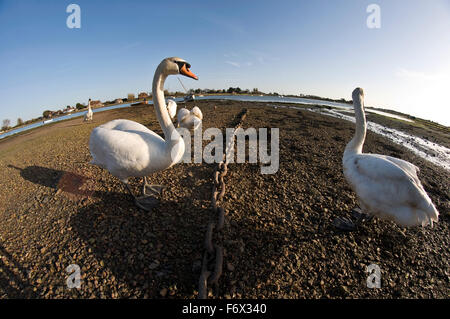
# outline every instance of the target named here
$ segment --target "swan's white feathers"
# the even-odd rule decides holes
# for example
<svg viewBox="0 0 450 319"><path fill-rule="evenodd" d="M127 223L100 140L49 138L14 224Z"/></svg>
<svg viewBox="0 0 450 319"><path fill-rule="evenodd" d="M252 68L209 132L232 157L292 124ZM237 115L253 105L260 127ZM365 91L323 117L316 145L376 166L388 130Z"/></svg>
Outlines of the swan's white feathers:
<svg viewBox="0 0 450 319"><path fill-rule="evenodd" d="M180 109L178 112L177 116L177 120L180 126L183 127L190 129L196 130L200 125L202 121L203 117L201 110L197 107L195 107L190 111L185 108Z"/></svg>
<svg viewBox="0 0 450 319"><path fill-rule="evenodd" d="M181 124L185 118L186 117L190 114L189 110L186 109L186 108L182 108L178 111L177 118L177 122Z"/></svg>
<svg viewBox="0 0 450 319"><path fill-rule="evenodd" d="M344 175L351 186L356 193L362 209L367 213L393 220L400 225L408 227L419 225L424 226L429 224L433 227L433 222L437 222L439 214L422 185L418 177L419 168L412 164L403 160L389 156L374 154L365 154L361 152L366 130L363 103L364 96L362 89L356 88L352 94L356 120L356 131L355 136L347 145L343 159Z"/></svg>
<svg viewBox="0 0 450 319"><path fill-rule="evenodd" d="M192 122L192 128L193 130L197 130L200 125L202 122L203 121L199 118L195 117L193 117Z"/></svg>
<svg viewBox="0 0 450 319"><path fill-rule="evenodd" d="M182 137L178 134L174 135L175 128L170 118L169 111L164 100L164 82L168 75L179 74L180 70L176 62L185 61L177 58L166 58L157 67L153 80L152 88L155 111L158 121L165 134L163 138L139 123L127 120L113 120L94 129L91 134L89 144L93 159L91 163L107 169L110 173L126 183L130 177L140 177L149 175L155 172L164 170L179 162L185 152L185 145ZM171 113L174 107L176 112L176 102L169 102Z"/></svg>
<svg viewBox="0 0 450 319"><path fill-rule="evenodd" d="M202 120L203 119L203 115L200 109L200 107L199 109L196 105L191 111L193 115L194 114L198 119Z"/></svg>
<svg viewBox="0 0 450 319"><path fill-rule="evenodd" d="M93 117L93 112L90 106L88 107L88 111L86 112L84 117L84 121L92 121Z"/></svg>
<svg viewBox="0 0 450 319"><path fill-rule="evenodd" d="M417 174L419 174L420 170L418 167L413 164L403 160L389 156L376 154L375 156L382 158L383 158L392 162L398 166L406 172L412 177L413 177L418 184L420 184L420 181Z"/></svg>
<svg viewBox="0 0 450 319"><path fill-rule="evenodd" d="M389 160L373 154L357 154L345 160L344 165L344 172L345 176L358 196L362 208L367 212L383 218L391 219L403 226L426 225L438 220L438 213L422 186L410 174L394 163Z"/></svg>
<svg viewBox="0 0 450 319"><path fill-rule="evenodd" d="M101 166L108 170L111 174L124 181L133 176L146 176L154 172L170 167L165 158L166 152L166 145L164 139L157 134L140 124L129 120L114 120L94 129L91 134L90 143L90 148L93 159L92 163ZM149 150L149 145L152 145L152 151Z"/></svg>
<svg viewBox="0 0 450 319"><path fill-rule="evenodd" d="M176 115L177 105L175 101L171 99L168 99L167 102L167 108L170 118L173 119Z"/></svg>

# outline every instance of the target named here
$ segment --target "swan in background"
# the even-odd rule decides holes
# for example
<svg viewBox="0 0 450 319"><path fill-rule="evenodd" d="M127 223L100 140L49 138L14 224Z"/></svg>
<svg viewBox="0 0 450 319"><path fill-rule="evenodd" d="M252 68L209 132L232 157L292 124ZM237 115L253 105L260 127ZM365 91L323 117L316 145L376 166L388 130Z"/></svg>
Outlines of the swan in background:
<svg viewBox="0 0 450 319"><path fill-rule="evenodd" d="M203 118L202 112L201 111L198 107L194 107L191 111L185 108L180 109L177 114L177 118L178 126L185 127L189 129L197 129L201 122Z"/></svg>
<svg viewBox="0 0 450 319"><path fill-rule="evenodd" d="M96 128L92 131L89 144L91 154L93 158L91 163L106 169L114 176L121 180L126 185L128 190L135 200L136 205L143 209L148 211L157 205L159 201L155 196L160 194L165 186L159 185L149 185L146 176L159 171L169 168L181 160L185 150L185 145L182 137L176 130L169 115L164 97L164 83L168 75L180 74L198 80L197 76L189 70L190 66L185 60L175 57L171 57L163 60L156 69L153 80L152 91L156 116L164 134L163 138L146 127L133 121L120 119L111 121ZM144 177L143 195L137 198L131 190L128 183L129 177Z"/></svg>
<svg viewBox="0 0 450 319"><path fill-rule="evenodd" d="M383 155L361 153L366 134L366 122L364 110L364 94L362 88L356 88L352 94L354 108L356 120L356 131L354 137L346 146L343 157L343 169L345 177L357 195L362 212L368 215L392 220L404 227L433 225L433 221L437 223L439 214L423 187L417 175L419 168L412 164L403 160ZM347 222L341 221L334 224L339 227Z"/></svg>
<svg viewBox="0 0 450 319"><path fill-rule="evenodd" d="M169 115L171 119L175 119L174 118L176 114L177 106L176 102L172 99L168 99L167 102L167 108Z"/></svg>
<svg viewBox="0 0 450 319"><path fill-rule="evenodd" d="M200 109L196 105L190 112L187 108L182 108L177 112L177 105L175 101L171 99L167 99L167 107L169 115L172 120L177 114L177 121L179 127L184 127L184 128L196 130L200 125L203 119L203 115Z"/></svg>
<svg viewBox="0 0 450 319"><path fill-rule="evenodd" d="M190 111L185 108L183 108L178 111L177 118L178 125L186 128L196 130L200 125L202 121L203 117L203 115L200 109L196 106Z"/></svg>
<svg viewBox="0 0 450 319"><path fill-rule="evenodd" d="M84 117L84 121L92 121L93 119L93 112L91 108L91 99L89 99L88 104L88 110Z"/></svg>

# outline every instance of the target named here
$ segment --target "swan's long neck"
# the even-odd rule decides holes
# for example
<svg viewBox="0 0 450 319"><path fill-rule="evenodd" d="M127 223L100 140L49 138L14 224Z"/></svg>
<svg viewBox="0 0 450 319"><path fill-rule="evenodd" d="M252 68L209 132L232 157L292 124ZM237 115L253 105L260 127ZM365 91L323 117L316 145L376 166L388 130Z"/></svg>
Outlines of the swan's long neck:
<svg viewBox="0 0 450 319"><path fill-rule="evenodd" d="M354 99L354 108L356 123L356 129L355 134L353 138L347 145L345 149L344 155L351 153L355 153L359 154L362 153L362 150L365 139L366 133L366 123L365 114L363 108L363 102L362 98L360 99Z"/></svg>
<svg viewBox="0 0 450 319"><path fill-rule="evenodd" d="M158 120L161 127L163 131L166 142L171 139L172 133L175 129L175 128L169 115L167 109L164 96L164 83L167 77L167 75L163 73L160 65L156 71L153 80L152 90L153 94L153 101L156 114Z"/></svg>

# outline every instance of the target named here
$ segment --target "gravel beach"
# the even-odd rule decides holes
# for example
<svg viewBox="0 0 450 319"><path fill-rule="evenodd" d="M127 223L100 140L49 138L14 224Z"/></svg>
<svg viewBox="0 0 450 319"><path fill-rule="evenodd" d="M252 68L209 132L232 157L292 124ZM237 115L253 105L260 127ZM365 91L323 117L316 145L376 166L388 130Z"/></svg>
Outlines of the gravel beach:
<svg viewBox="0 0 450 319"><path fill-rule="evenodd" d="M331 223L337 217L352 218L351 211L356 205L356 199L342 173L342 156L345 145L354 135L354 123L303 110L267 107L267 103L228 101L195 101L204 114L203 129L233 127L235 118L245 108L249 111L242 128L280 128L280 169L275 175L261 175L259 164L229 164L223 207L227 210L226 223L220 239L225 249L224 272L219 282L218 298L448 298L450 292L449 241L450 183L449 172L418 157L406 149L368 131L364 151L398 157L411 162L421 169L419 177L441 215L434 227L403 229L391 222L373 218L353 232L340 232ZM180 164L150 177L151 182L168 186L159 207L150 213L137 208L123 185L105 170L89 164L91 159L88 147L89 135L93 128L112 119L124 118L140 122L162 136L162 132L151 106L133 106L94 114L94 122L84 123L82 118L56 123L0 141L0 298L196 298L206 227L212 213L210 209L212 180L216 164ZM369 120L425 137L446 147L450 145L450 134L423 126L415 127L377 115L369 115ZM368 289L366 266L377 263L381 270L381 289ZM81 266L81 289L68 289L66 268L72 264ZM141 190L142 180L137 178L130 183L136 194Z"/></svg>

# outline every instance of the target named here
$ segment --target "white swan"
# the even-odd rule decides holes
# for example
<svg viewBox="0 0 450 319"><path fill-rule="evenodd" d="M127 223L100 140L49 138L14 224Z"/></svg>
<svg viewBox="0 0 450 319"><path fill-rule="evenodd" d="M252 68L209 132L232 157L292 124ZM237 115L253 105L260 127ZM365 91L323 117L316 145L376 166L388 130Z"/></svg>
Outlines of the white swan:
<svg viewBox="0 0 450 319"><path fill-rule="evenodd" d="M203 119L203 115L200 109L196 105L190 112L187 108L182 108L177 112L177 105L175 101L171 99L167 99L167 109L172 120L177 114L178 126L186 128L196 130L200 125Z"/></svg>
<svg viewBox="0 0 450 319"><path fill-rule="evenodd" d="M164 138L138 123L127 120L114 120L95 128L91 134L89 145L93 159L91 163L107 169L110 173L126 184L127 188L138 206L146 210L150 210L159 202L153 195L160 193L163 187L159 185L148 185L146 176L168 168L180 161L185 151L184 140L176 130L170 118L164 99L164 83L168 75L181 74L194 79L199 79L189 70L190 65L182 59L175 57L164 59L157 68L153 80L152 90L155 112L164 134ZM142 196L138 198L134 196L128 184L129 177L144 177L145 182ZM146 188L150 188L150 194L146 193Z"/></svg>
<svg viewBox="0 0 450 319"><path fill-rule="evenodd" d="M174 118L176 114L177 106L176 102L172 99L168 99L167 102L167 108L170 118L172 119Z"/></svg>
<svg viewBox="0 0 450 319"><path fill-rule="evenodd" d="M93 112L91 108L91 99L89 99L88 104L88 110L84 117L84 121L92 121L93 119Z"/></svg>
<svg viewBox="0 0 450 319"><path fill-rule="evenodd" d="M423 187L417 175L419 168L412 164L403 160L383 155L361 153L366 134L366 120L363 105L364 96L362 88L356 88L352 93L356 122L356 129L355 136L346 146L343 157L343 168L345 177L357 195L362 211L370 215L393 220L398 224L405 227L418 225L425 226L429 224L433 227L433 222L437 222L439 214Z"/></svg>
<svg viewBox="0 0 450 319"><path fill-rule="evenodd" d="M200 109L196 106L190 111L185 108L180 109L177 113L177 105L175 101L171 99L167 99L167 109L172 120L177 114L177 122L179 127L184 127L184 128L196 130L200 125L203 119L203 115Z"/></svg>
<svg viewBox="0 0 450 319"><path fill-rule="evenodd" d="M178 125L186 128L196 130L200 125L202 121L203 117L203 115L200 109L196 106L190 111L185 108L183 108L178 111L177 118Z"/></svg>

